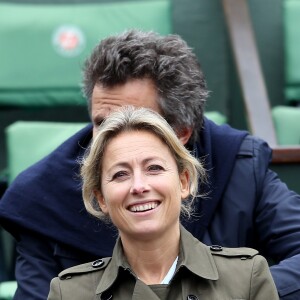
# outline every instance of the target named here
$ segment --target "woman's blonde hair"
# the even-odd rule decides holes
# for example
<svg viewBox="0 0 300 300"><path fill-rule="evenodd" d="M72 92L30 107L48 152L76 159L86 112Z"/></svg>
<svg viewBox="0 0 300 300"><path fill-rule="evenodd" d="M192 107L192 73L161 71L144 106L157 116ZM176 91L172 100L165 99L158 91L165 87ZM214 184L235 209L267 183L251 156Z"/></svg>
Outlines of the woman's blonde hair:
<svg viewBox="0 0 300 300"><path fill-rule="evenodd" d="M162 140L167 145L174 157L177 165L179 174L186 170L189 175L189 181L190 195L188 201L182 201L182 207L181 212L189 218L192 212L192 205L195 198L198 194L198 180L200 176L201 182L206 181L206 173L201 162L196 159L182 144L171 127L164 118L155 112L145 108L135 108L131 106L125 106L109 115L102 123L99 127L97 133L87 151L81 162L81 171L83 200L86 208L89 213L105 221L110 219L101 210L94 194L95 191L101 191L101 176L104 152L109 142L118 135L123 132L145 130L154 134Z"/></svg>

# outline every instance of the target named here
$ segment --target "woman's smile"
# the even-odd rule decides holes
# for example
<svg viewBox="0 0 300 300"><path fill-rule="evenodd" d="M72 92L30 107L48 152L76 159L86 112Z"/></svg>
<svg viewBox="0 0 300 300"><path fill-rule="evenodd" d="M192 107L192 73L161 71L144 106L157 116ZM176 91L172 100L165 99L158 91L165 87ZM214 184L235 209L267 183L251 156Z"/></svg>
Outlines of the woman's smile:
<svg viewBox="0 0 300 300"><path fill-rule="evenodd" d="M141 203L133 204L128 207L128 209L130 212L139 213L148 211L153 210L159 206L160 204L160 202L158 201L150 201L152 202Z"/></svg>

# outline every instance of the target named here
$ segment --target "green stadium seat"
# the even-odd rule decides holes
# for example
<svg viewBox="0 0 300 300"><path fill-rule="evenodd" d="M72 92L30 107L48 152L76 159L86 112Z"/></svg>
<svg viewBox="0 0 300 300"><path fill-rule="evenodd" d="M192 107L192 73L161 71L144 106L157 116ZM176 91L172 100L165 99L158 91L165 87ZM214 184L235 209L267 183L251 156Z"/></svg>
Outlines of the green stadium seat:
<svg viewBox="0 0 300 300"><path fill-rule="evenodd" d="M63 142L69 137L87 125L87 123L70 123L23 121L17 121L6 128L5 134L6 134L8 158L8 165L7 170L9 183L11 183L19 173L48 154ZM5 232L4 233L0 227L1 240L3 244L1 249L4 255L4 269L10 273L14 263L12 262L12 248L14 244L12 237ZM0 285L0 300L7 300L12 299L13 291L16 288L14 282L2 282ZM4 251L9 247L11 251Z"/></svg>
<svg viewBox="0 0 300 300"><path fill-rule="evenodd" d="M272 115L274 123L277 139L279 145L300 145L300 107L282 106L277 106L272 109Z"/></svg>
<svg viewBox="0 0 300 300"><path fill-rule="evenodd" d="M300 46L299 42L300 38L300 1L296 0L282 0L283 10L284 50L285 65L284 63L284 76L285 80L284 91L284 105L280 105L272 107L272 116L274 124L278 145L300 145L300 106L300 93Z"/></svg>
<svg viewBox="0 0 300 300"><path fill-rule="evenodd" d="M15 292L17 288L17 282L13 281L7 281L5 282L1 282L0 285L0 300L12 300Z"/></svg>
<svg viewBox="0 0 300 300"><path fill-rule="evenodd" d="M1 42L0 53L1 60L0 77L0 105L23 106L86 105L80 91L81 71L85 59L100 39L112 34L122 32L126 29L135 28L146 30L151 30L164 34L171 33L171 7L170 0L143 0L141 1L132 1L93 3L37 4L0 2L0 38Z"/></svg>
<svg viewBox="0 0 300 300"><path fill-rule="evenodd" d="M87 123L65 123L51 122L17 121L6 128L7 149L8 155L8 169L9 183L22 171L48 154L69 137L87 125Z"/></svg>
<svg viewBox="0 0 300 300"><path fill-rule="evenodd" d="M296 104L300 105L300 42L299 44L300 36L300 0L285 0L281 2L283 6L284 30L284 36L285 70L285 87L284 91L287 104Z"/></svg>
<svg viewBox="0 0 300 300"><path fill-rule="evenodd" d="M205 116L209 119L216 123L216 124L221 125L227 123L227 117L220 113L221 112L215 111L207 111L209 112L205 112Z"/></svg>

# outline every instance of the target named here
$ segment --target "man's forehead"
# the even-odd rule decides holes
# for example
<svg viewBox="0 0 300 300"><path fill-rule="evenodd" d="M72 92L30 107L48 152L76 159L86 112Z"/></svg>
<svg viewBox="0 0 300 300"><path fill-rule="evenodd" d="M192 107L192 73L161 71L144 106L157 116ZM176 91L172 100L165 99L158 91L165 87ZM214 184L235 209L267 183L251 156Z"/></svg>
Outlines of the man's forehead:
<svg viewBox="0 0 300 300"><path fill-rule="evenodd" d="M156 88L153 83L150 79L143 79L139 80L138 79L134 80L131 80L122 85L118 85L110 87L104 87L100 85L95 86L92 97L92 114L94 119L99 114L102 118L110 114L114 110L123 106L130 105L137 107L143 107L151 109L161 114L161 111L158 102L158 94Z"/></svg>

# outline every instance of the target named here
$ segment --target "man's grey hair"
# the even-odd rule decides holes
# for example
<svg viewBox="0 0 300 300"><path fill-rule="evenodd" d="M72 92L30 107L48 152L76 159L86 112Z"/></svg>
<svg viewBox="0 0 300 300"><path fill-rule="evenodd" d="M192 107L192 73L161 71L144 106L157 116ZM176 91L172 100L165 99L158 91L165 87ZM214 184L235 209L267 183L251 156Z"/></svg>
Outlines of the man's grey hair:
<svg viewBox="0 0 300 300"><path fill-rule="evenodd" d="M163 116L173 128L178 133L187 128L198 129L202 126L204 108L208 92L206 88L206 83L198 61L195 55L182 38L177 35L170 35L162 36L153 32L144 32L137 30L130 30L119 35L111 36L102 40L94 49L92 53L85 63L83 77L83 92L88 101L89 111L91 114L91 100L94 87L98 84L107 88L122 84L132 79L142 79L147 78L152 80L156 87L159 97L157 100ZM199 131L194 129L194 134ZM192 139L196 138L195 134Z"/></svg>

